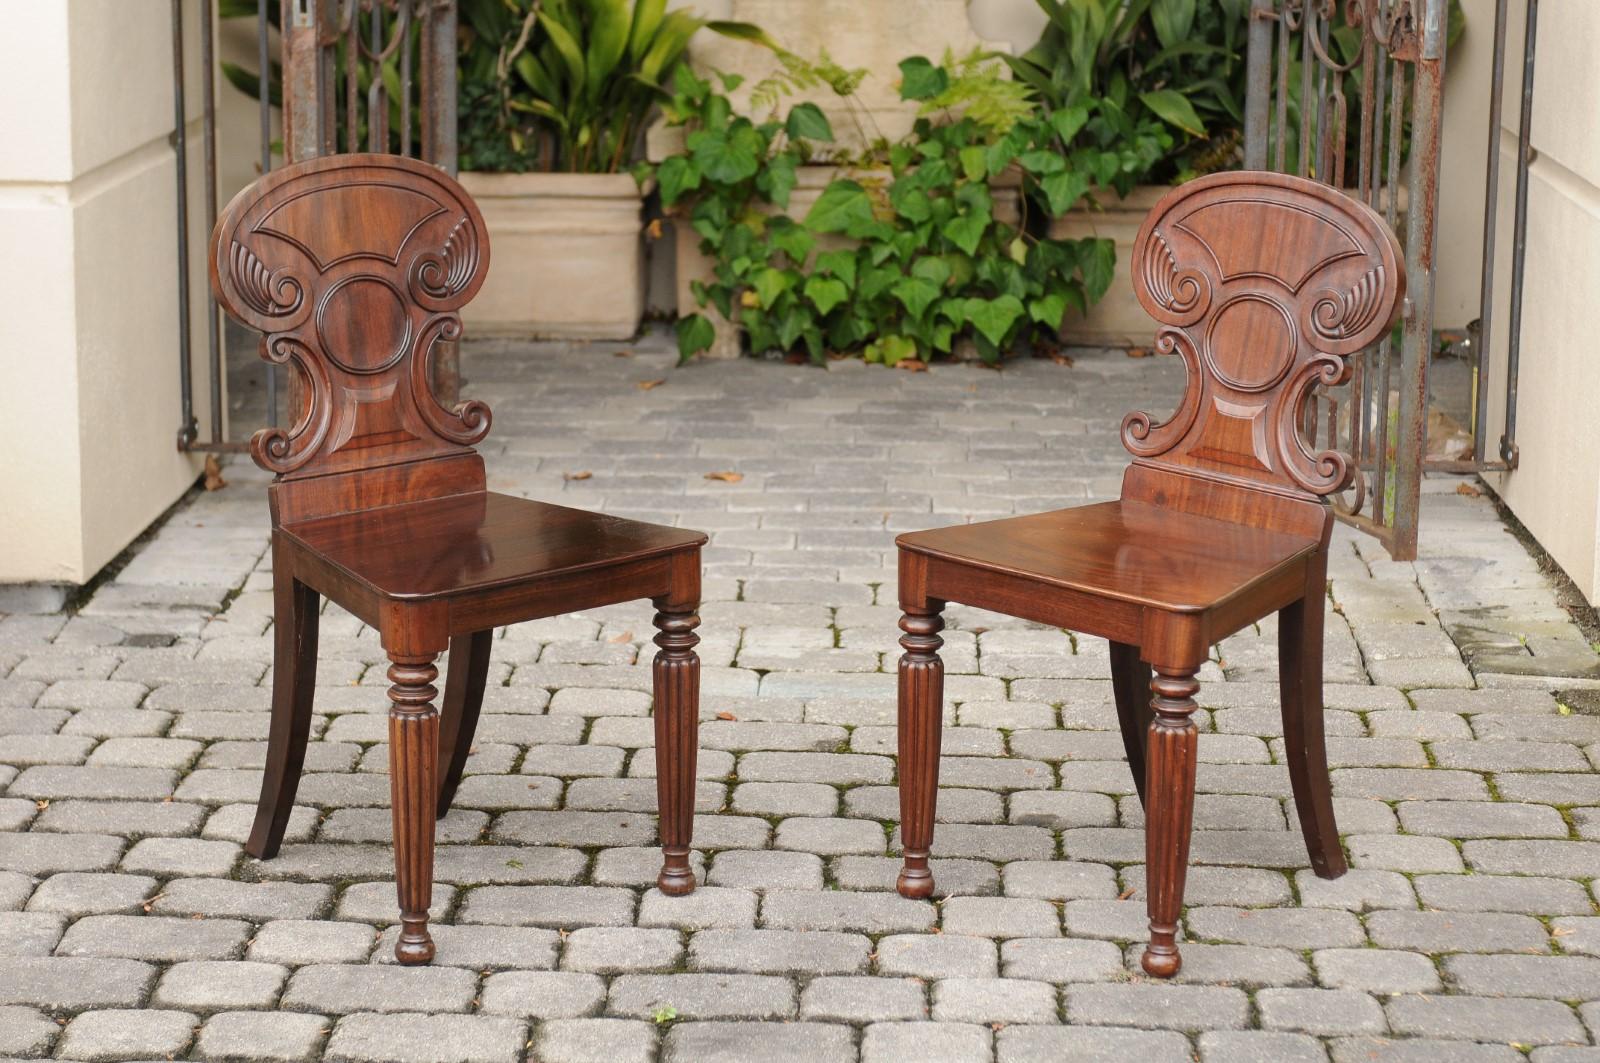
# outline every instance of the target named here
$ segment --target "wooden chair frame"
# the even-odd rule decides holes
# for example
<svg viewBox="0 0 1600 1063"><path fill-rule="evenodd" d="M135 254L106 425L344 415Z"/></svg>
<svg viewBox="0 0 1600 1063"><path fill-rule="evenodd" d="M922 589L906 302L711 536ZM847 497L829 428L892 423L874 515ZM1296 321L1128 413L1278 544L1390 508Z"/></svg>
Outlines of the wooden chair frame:
<svg viewBox="0 0 1600 1063"><path fill-rule="evenodd" d="M663 893L684 895L696 886L689 862L694 796L699 675L696 653L702 533L613 518L487 491L484 463L472 447L489 432L491 412L478 400L442 407L429 386L435 344L461 336L459 312L484 282L489 240L478 208L456 182L433 166L396 156L355 154L314 159L274 171L240 193L221 215L211 240L211 280L219 302L233 317L263 333L263 356L299 371L306 403L292 428L264 428L251 441L254 460L277 475L270 487L275 624L272 712L265 775L247 852L264 860L278 853L292 809L314 710L319 598L328 596L378 631L389 661L389 761L401 930L394 950L401 964L426 963L435 955L427 920L433 879L435 819L446 812L464 771L485 690L494 629L502 625L646 597L656 605L655 718ZM437 657L449 650L442 725L436 702Z"/></svg>
<svg viewBox="0 0 1600 1063"><path fill-rule="evenodd" d="M1332 514L1325 497L1351 485L1349 456L1315 449L1305 437L1307 403L1315 388L1348 380L1348 357L1389 331L1402 305L1406 277L1398 242L1379 216L1360 202L1317 182L1289 176L1248 171L1208 176L1175 188L1153 209L1138 234L1131 265L1138 299L1158 323L1157 350L1181 356L1189 379L1175 416L1159 425L1143 412L1124 418L1121 438L1135 458L1125 473L1121 501L901 536L898 541L903 656L899 664L899 763L904 863L897 889L908 897L928 897L935 887L929 867L938 784L943 670L938 654L944 604L954 601L1109 639L1113 692L1126 752L1146 814L1146 874L1150 937L1141 965L1151 975L1172 976L1182 964L1177 944L1192 825L1197 758L1196 676L1214 643L1262 617L1278 612L1284 748L1298 815L1314 871L1329 879L1345 872L1327 770L1322 711L1324 603Z"/></svg>

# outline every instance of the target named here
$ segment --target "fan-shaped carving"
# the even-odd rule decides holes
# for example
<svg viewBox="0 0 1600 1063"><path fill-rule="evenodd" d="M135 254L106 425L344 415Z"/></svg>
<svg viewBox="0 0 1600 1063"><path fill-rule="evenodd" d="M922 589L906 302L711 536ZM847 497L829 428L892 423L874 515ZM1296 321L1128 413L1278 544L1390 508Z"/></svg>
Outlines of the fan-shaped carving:
<svg viewBox="0 0 1600 1063"><path fill-rule="evenodd" d="M270 429L256 435L251 451L259 464L283 477L303 477L416 462L461 453L485 436L491 421L486 405L470 401L451 411L440 404L430 388L433 347L461 335L458 309L473 297L485 276L489 247L481 215L461 187L433 165L393 156L355 154L311 160L274 171L235 198L219 220L212 240L213 274L219 300L234 317L271 332L265 356L293 368L306 382L302 415L293 429Z"/></svg>
<svg viewBox="0 0 1600 1063"><path fill-rule="evenodd" d="M1341 291L1326 289L1319 291L1312 306L1310 317L1312 331L1320 339L1328 341L1341 341L1366 331L1377 316L1382 303L1383 291L1383 267L1379 265L1367 270L1355 284Z"/></svg>
<svg viewBox="0 0 1600 1063"><path fill-rule="evenodd" d="M1152 232L1141 262L1141 280L1150 300L1162 313L1158 315L1177 324L1189 324L1203 314L1209 303L1210 285L1204 274L1194 269L1181 269L1170 245L1160 230Z"/></svg>

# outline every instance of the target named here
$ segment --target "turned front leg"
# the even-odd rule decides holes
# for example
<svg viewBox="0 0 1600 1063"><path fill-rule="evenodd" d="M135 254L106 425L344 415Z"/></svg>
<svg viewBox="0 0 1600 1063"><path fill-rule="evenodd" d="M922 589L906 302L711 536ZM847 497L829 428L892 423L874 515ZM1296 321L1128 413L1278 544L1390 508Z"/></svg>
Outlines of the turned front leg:
<svg viewBox="0 0 1600 1063"><path fill-rule="evenodd" d="M695 795L698 730L700 661L694 650L700 638L693 632L700 622L693 605L670 604L658 599L654 625L659 629L653 641L659 648L653 663L655 735L659 823L664 862L658 878L658 888L666 895L690 894L696 885L690 862Z"/></svg>
<svg viewBox="0 0 1600 1063"><path fill-rule="evenodd" d="M1144 971L1156 977L1171 977L1181 968L1181 958L1175 939L1182 908L1192 827L1198 745L1198 732L1192 717L1197 707L1194 697L1199 688L1194 671L1158 667L1151 683L1153 714L1149 729L1146 789L1150 803L1147 809L1146 870L1150 940L1141 960Z"/></svg>
<svg viewBox="0 0 1600 1063"><path fill-rule="evenodd" d="M407 656L391 654L389 699L390 772L397 889L402 928L394 950L400 964L425 964L434 957L435 948L427 927L433 878L439 719L434 703L438 693L433 684L438 674L434 655Z"/></svg>
<svg viewBox="0 0 1600 1063"><path fill-rule="evenodd" d="M933 608L905 612L899 625L904 633L899 641L905 651L899 661L898 714L898 759L903 865L897 880L898 893L909 898L927 898L934 888L929 859L935 819L940 755L944 668L938 653L944 642L939 634L945 625L936 603Z"/></svg>

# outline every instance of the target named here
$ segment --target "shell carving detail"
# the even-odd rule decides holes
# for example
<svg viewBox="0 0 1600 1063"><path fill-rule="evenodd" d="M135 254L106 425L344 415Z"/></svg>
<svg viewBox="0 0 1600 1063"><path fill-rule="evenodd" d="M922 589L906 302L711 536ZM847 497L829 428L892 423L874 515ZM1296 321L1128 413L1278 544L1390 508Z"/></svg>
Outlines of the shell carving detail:
<svg viewBox="0 0 1600 1063"><path fill-rule="evenodd" d="M230 269L232 281L241 298L249 308L264 316L283 316L297 309L302 301L302 287L297 280L282 270L273 273L249 248L233 240L230 249Z"/></svg>
<svg viewBox="0 0 1600 1063"><path fill-rule="evenodd" d="M480 254L474 227L468 217L463 216L452 229L439 252L420 255L413 266L412 277L417 289L436 300L448 300L465 290L479 269Z"/></svg>
<svg viewBox="0 0 1600 1063"><path fill-rule="evenodd" d="M1318 338L1329 341L1340 341L1361 332L1370 326L1378 314L1384 291L1383 267L1379 265L1367 271L1354 285L1342 292L1326 289L1317 294L1310 316L1312 328Z"/></svg>

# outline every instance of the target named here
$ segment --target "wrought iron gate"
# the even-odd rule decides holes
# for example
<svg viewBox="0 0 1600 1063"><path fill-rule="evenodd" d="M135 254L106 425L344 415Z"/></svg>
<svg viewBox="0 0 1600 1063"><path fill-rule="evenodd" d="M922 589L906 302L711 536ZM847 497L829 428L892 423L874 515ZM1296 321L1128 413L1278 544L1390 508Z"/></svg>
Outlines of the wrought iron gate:
<svg viewBox="0 0 1600 1063"><path fill-rule="evenodd" d="M1434 290L1443 84L1449 27L1450 0L1253 0L1248 39L1245 166L1298 173L1339 187L1378 210L1401 236L1407 254L1408 296L1398 334L1355 356L1346 382L1319 395L1305 410L1307 434L1353 455L1357 469L1355 484L1335 505L1342 519L1378 537L1396 560L1416 558L1421 479L1424 469L1463 472L1514 467L1515 322L1509 366L1508 427L1499 458L1490 458L1486 444L1488 336L1472 345L1474 450L1467 460L1429 460L1426 449L1430 361L1434 353ZM1483 319L1492 307L1493 249L1506 0L1498 0L1486 214ZM1513 318L1521 276L1519 258L1513 281ZM1531 97L1531 54L1526 71L1524 106Z"/></svg>
<svg viewBox="0 0 1600 1063"><path fill-rule="evenodd" d="M291 162L344 151L390 152L422 158L454 174L457 167L456 0L255 0L254 13L258 46L255 85L259 106L259 166L262 174L272 169L275 153ZM171 0L174 82L180 366L182 417L177 444L182 451L244 450L246 443L225 440L222 415L222 382L226 367L217 305L208 296L207 360L211 410L209 439L202 440L193 410L190 261L187 115L185 97L184 0ZM204 102L203 131L205 217L208 231L217 217L217 112L213 86L217 73L213 0L201 0L199 19ZM434 359L435 391L446 404L455 402L459 384L457 345L441 343ZM265 362L268 425L277 422L278 366ZM283 143L273 145L273 95L281 97ZM281 80L274 77L270 41L275 29L281 39ZM288 409L299 410L298 381L290 378Z"/></svg>

